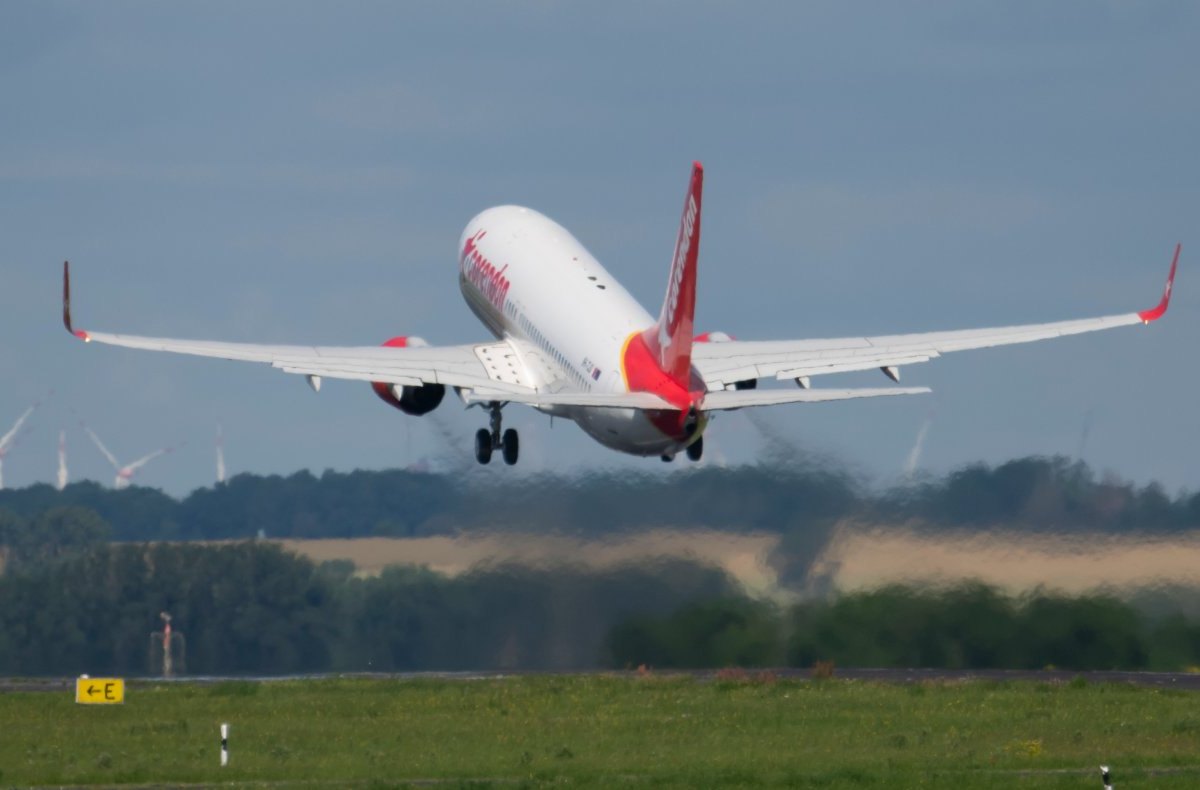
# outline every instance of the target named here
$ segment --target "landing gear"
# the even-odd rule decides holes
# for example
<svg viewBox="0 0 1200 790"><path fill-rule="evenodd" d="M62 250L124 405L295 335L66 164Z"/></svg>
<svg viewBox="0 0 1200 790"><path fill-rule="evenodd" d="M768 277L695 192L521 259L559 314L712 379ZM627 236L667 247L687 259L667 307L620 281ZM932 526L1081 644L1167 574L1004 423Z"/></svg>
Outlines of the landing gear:
<svg viewBox="0 0 1200 790"><path fill-rule="evenodd" d="M500 402L493 401L487 405L490 412L490 429L482 428L478 430L475 436L475 457L478 462L485 465L489 463L495 450L500 450L504 461L508 465L513 465L517 462L519 455L519 439L517 431L513 429L502 430L501 411L502 406Z"/></svg>
<svg viewBox="0 0 1200 790"><path fill-rule="evenodd" d="M504 431L501 444L502 456L505 463L510 466L517 463L519 452L519 438L516 430L511 428Z"/></svg>
<svg viewBox="0 0 1200 790"><path fill-rule="evenodd" d="M664 454L660 456L661 461L665 463L671 463L674 459L674 455L668 454Z"/></svg>
<svg viewBox="0 0 1200 790"><path fill-rule="evenodd" d="M694 441L694 442L687 446L686 451L687 456L691 461L696 462L701 459L703 452L703 437L701 436Z"/></svg>
<svg viewBox="0 0 1200 790"><path fill-rule="evenodd" d="M477 461L481 464L485 465L490 462L493 450L491 433L486 429L480 428L475 435L475 456Z"/></svg>

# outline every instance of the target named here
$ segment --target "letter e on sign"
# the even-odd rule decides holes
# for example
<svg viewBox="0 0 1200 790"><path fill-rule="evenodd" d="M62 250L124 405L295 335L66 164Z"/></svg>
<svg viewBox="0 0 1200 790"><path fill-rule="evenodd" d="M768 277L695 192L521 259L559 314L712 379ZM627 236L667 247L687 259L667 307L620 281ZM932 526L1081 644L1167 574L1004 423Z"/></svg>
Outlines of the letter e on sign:
<svg viewBox="0 0 1200 790"><path fill-rule="evenodd" d="M117 678L78 678L76 682L75 695L75 701L80 704L98 705L111 704L124 704L124 680Z"/></svg>

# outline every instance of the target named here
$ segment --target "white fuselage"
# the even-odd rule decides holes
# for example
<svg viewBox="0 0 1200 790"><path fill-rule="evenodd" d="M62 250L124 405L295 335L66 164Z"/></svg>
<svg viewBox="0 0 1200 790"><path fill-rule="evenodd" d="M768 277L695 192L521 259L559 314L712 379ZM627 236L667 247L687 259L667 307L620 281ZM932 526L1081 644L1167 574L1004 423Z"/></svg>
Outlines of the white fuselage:
<svg viewBox="0 0 1200 790"><path fill-rule="evenodd" d="M655 324L655 320L566 229L532 209L503 205L482 212L469 222L459 241L460 288L469 307L496 337L510 344L522 362L527 383L543 392L585 391L617 393L629 391L625 368L626 348L631 338ZM543 411L572 420L597 441L610 448L637 455L673 455L699 436L670 435L655 424L654 413L622 408L574 407L542 407Z"/></svg>

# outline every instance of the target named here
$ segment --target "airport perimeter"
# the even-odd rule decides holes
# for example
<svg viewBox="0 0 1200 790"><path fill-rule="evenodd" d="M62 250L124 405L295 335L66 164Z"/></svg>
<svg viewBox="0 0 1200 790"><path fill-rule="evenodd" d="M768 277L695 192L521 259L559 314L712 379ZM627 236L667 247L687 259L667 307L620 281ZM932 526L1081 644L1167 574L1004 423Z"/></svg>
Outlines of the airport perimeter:
<svg viewBox="0 0 1200 790"><path fill-rule="evenodd" d="M263 680L130 681L124 706L77 706L67 679L9 680L0 685L0 786L111 787L123 786L390 787L423 786L719 787L1040 788L1099 787L1099 765L1112 765L1117 787L1185 788L1200 784L1200 675L1154 673L950 673L914 670L835 671L833 678L813 679L805 672L723 670L701 673L515 674L321 677ZM220 767L220 724L229 723L229 766Z"/></svg>

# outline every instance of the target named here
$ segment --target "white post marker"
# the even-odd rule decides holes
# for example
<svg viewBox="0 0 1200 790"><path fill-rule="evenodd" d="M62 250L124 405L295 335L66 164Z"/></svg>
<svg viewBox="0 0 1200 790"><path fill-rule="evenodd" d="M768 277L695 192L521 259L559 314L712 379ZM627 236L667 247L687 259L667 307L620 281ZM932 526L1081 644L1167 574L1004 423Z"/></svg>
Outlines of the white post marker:
<svg viewBox="0 0 1200 790"><path fill-rule="evenodd" d="M228 723L222 723L220 727L221 742L220 765L223 767L228 765L228 735L229 727Z"/></svg>
<svg viewBox="0 0 1200 790"><path fill-rule="evenodd" d="M1110 772L1108 766L1102 765L1100 768L1104 790L1113 790L1113 787Z"/></svg>

